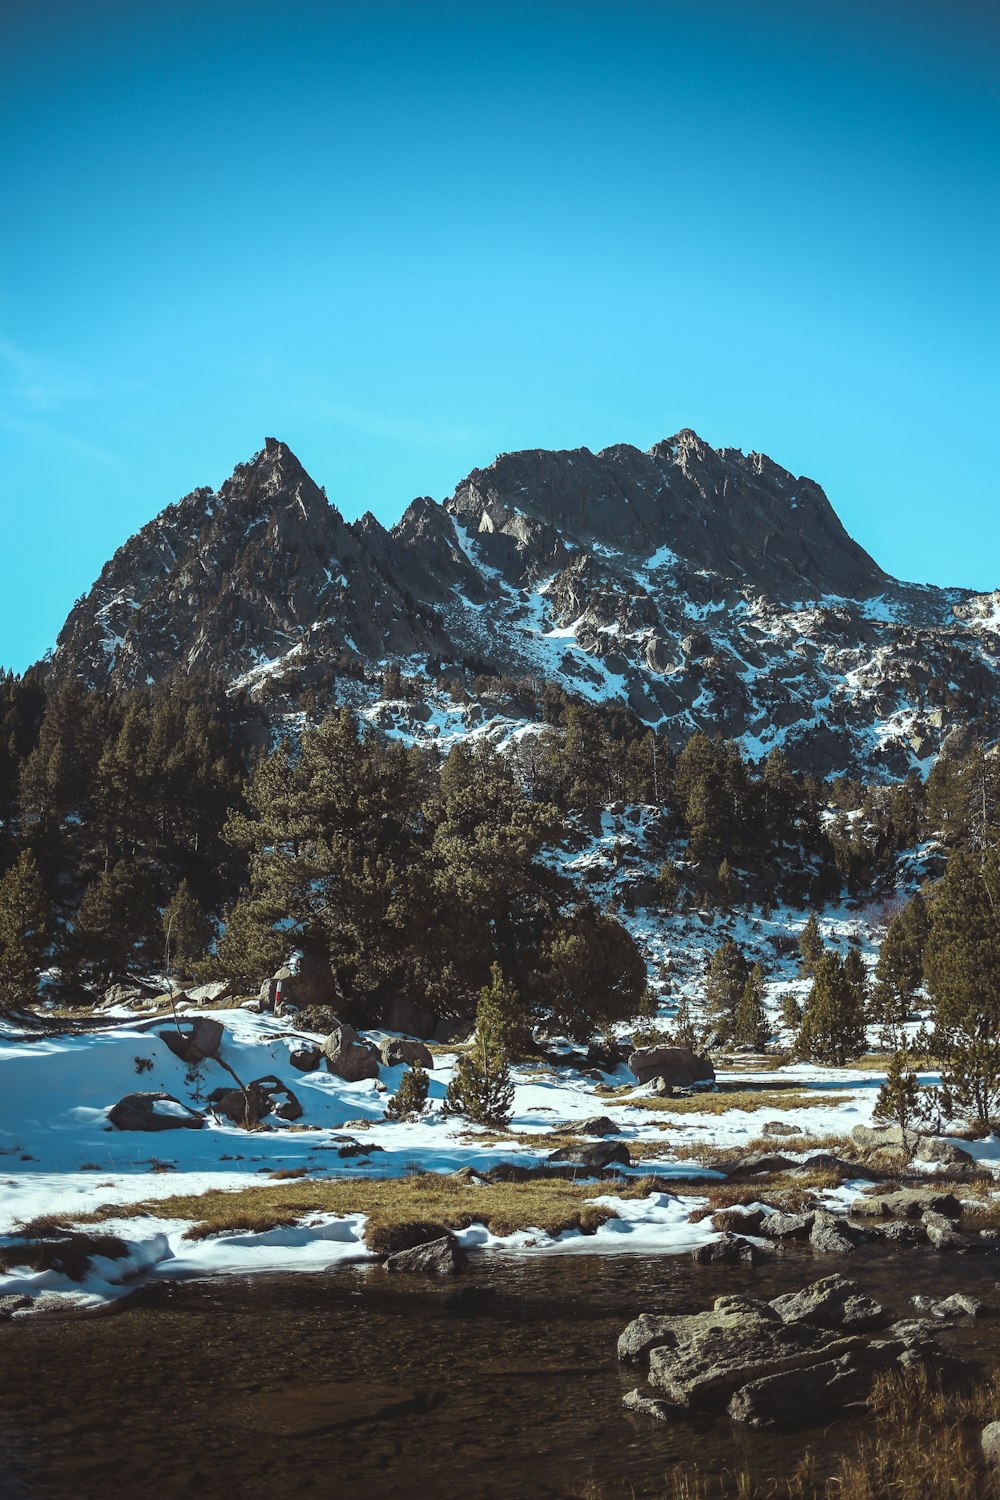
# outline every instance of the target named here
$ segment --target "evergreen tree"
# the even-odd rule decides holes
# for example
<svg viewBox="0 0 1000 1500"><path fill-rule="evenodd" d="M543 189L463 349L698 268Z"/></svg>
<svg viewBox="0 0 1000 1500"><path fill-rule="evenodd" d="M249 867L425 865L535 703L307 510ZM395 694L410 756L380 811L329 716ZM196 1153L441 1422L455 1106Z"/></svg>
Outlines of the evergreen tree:
<svg viewBox="0 0 1000 1500"><path fill-rule="evenodd" d="M750 966L738 944L733 941L728 941L715 951L711 961L705 987L705 997L709 1018L721 1040L732 1035L735 1022L736 1011L751 971Z"/></svg>
<svg viewBox="0 0 1000 1500"><path fill-rule="evenodd" d="M554 921L542 943L534 966L529 990L534 1010L550 1013L550 1024L562 1029L569 1036L582 1041L589 1040L596 1028L634 1016L646 988L646 966L632 938L618 922L588 906L580 906L573 912Z"/></svg>
<svg viewBox="0 0 1000 1500"><path fill-rule="evenodd" d="M764 1007L765 985L763 970L759 963L755 963L747 979L735 1014L734 1039L739 1044L753 1047L757 1051L762 1051L770 1035L770 1028Z"/></svg>
<svg viewBox="0 0 1000 1500"><path fill-rule="evenodd" d="M0 1012L13 1012L30 1003L35 997L51 925L51 907L43 887L33 855L26 849L0 881Z"/></svg>
<svg viewBox="0 0 1000 1500"><path fill-rule="evenodd" d="M824 1065L840 1067L863 1051L865 1043L864 1014L856 992L846 978L843 964L838 955L826 951L816 962L813 985L806 1003L795 1049L802 1056Z"/></svg>
<svg viewBox="0 0 1000 1500"><path fill-rule="evenodd" d="M797 1034L802 1020L802 1010L791 991L786 991L781 998L780 1012L782 1025L787 1029Z"/></svg>
<svg viewBox="0 0 1000 1500"><path fill-rule="evenodd" d="M719 866L718 877L720 896L722 903L727 909L731 907L737 899L738 891L738 884L728 857L724 858Z"/></svg>
<svg viewBox="0 0 1000 1500"><path fill-rule="evenodd" d="M676 1009L671 1030L671 1034L674 1045L693 1051L699 1050L699 1045L702 1039L693 1022L687 995L682 993Z"/></svg>
<svg viewBox="0 0 1000 1500"><path fill-rule="evenodd" d="M801 958L799 969L800 976L813 976L818 961L824 952L824 948L815 912L811 912L799 938L799 947Z"/></svg>
<svg viewBox="0 0 1000 1500"><path fill-rule="evenodd" d="M936 1050L945 1062L943 1084L956 1105L988 1121L1000 1105L1000 928L1000 853L994 849L976 857L958 852L952 856L933 903L931 926L923 964L934 1009Z"/></svg>
<svg viewBox="0 0 1000 1500"><path fill-rule="evenodd" d="M420 1115L423 1111L427 1101L430 1080L425 1070L417 1064L407 1069L403 1075L399 1087L387 1105L386 1114L389 1119L405 1121Z"/></svg>
<svg viewBox="0 0 1000 1500"><path fill-rule="evenodd" d="M919 1087L916 1075L910 1067L905 1050L896 1050L891 1058L885 1079L881 1085L873 1111L873 1119L898 1125L902 1134L904 1156L908 1160L912 1152L909 1134L920 1113Z"/></svg>
<svg viewBox="0 0 1000 1500"><path fill-rule="evenodd" d="M119 861L109 871L103 872L86 888L77 912L74 926L73 955L78 965L91 977L99 981L126 973L140 946L150 946L156 924L155 901L150 879L143 869L129 862Z"/></svg>
<svg viewBox="0 0 1000 1500"><path fill-rule="evenodd" d="M182 976L194 972L193 966L205 956L214 935L212 923L186 881L182 880L170 902L164 910L162 920L167 970L176 969Z"/></svg>
<svg viewBox="0 0 1000 1500"><path fill-rule="evenodd" d="M897 1038L899 1029L908 1019L922 980L923 956L929 929L929 920L923 896L918 893L890 920L875 969L875 984L872 996L872 1014L886 1029L891 1038Z"/></svg>
<svg viewBox="0 0 1000 1500"><path fill-rule="evenodd" d="M860 951L853 943L849 948L844 959L844 974L847 982L851 987L863 1015L867 1012L868 988L868 972Z"/></svg>
<svg viewBox="0 0 1000 1500"><path fill-rule="evenodd" d="M461 1057L447 1090L443 1113L463 1116L476 1123L502 1128L508 1123L513 1105L514 1091L509 1072L509 1018L516 1007L516 998L497 965L492 965L490 984L481 989L477 1010L475 1039L471 1051Z"/></svg>

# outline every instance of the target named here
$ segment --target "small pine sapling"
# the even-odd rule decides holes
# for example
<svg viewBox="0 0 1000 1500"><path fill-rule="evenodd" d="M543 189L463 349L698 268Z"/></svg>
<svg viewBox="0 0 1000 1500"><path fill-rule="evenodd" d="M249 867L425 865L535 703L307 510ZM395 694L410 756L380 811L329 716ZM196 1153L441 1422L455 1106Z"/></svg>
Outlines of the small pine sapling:
<svg viewBox="0 0 1000 1500"><path fill-rule="evenodd" d="M387 1119L399 1121L411 1120L423 1112L427 1100L430 1081L427 1072L417 1063L405 1072L396 1092L389 1101L386 1110Z"/></svg>

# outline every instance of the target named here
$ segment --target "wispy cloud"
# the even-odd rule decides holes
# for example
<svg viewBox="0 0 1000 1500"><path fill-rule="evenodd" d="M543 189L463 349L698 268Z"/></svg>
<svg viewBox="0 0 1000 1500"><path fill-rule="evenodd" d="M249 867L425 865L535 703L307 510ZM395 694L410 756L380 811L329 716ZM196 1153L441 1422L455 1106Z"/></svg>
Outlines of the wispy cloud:
<svg viewBox="0 0 1000 1500"><path fill-rule="evenodd" d="M76 404L95 400L101 393L93 380L58 368L50 361L37 356L0 333L0 430L38 442L51 444L107 465L116 465L119 461L116 455L67 430L64 422L55 424L49 418Z"/></svg>

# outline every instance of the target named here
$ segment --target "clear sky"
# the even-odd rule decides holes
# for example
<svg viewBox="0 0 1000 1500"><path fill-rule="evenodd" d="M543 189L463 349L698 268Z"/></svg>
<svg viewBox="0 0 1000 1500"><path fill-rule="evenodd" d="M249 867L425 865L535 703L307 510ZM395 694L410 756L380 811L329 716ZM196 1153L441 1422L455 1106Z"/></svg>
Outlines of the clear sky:
<svg viewBox="0 0 1000 1500"><path fill-rule="evenodd" d="M1000 585L996 442L1000 409L1000 7L954 0L724 0L418 4L149 0L124 5L34 2L5 8L0 56L0 515L0 662L21 669L51 645L68 610L117 546L168 503L201 483L216 485L271 434L286 440L348 518L369 508L391 523L415 494L448 495L469 469L517 447L650 443L688 425L714 444L755 448L822 482L849 529L889 570L907 578L988 588Z"/></svg>

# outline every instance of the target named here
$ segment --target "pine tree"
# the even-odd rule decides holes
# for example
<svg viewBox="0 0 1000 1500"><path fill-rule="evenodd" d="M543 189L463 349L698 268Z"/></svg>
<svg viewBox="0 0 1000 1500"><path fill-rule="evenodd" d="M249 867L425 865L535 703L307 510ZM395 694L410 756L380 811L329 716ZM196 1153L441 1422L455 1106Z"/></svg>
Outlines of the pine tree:
<svg viewBox="0 0 1000 1500"><path fill-rule="evenodd" d="M957 1107L973 1112L979 1119L990 1120L1000 1105L1000 928L997 917L1000 906L1000 853L994 850L977 856L954 853L933 902L931 927L923 964L934 1009L935 1047L944 1062L943 1083Z"/></svg>
<svg viewBox="0 0 1000 1500"><path fill-rule="evenodd" d="M719 866L718 875L719 890L722 903L727 909L733 905L738 895L739 886L728 858L724 858Z"/></svg>
<svg viewBox="0 0 1000 1500"><path fill-rule="evenodd" d="M162 919L167 969L175 969L183 976L193 972L193 966L205 956L214 935L211 922L186 880L182 880L173 897L164 910Z"/></svg>
<svg viewBox="0 0 1000 1500"><path fill-rule="evenodd" d="M854 992L857 1002L863 1014L867 1012L868 987L868 972L859 949L852 944L848 949L844 962L844 971L845 979Z"/></svg>
<svg viewBox="0 0 1000 1500"><path fill-rule="evenodd" d="M417 1064L407 1069L402 1078L399 1087L387 1105L386 1114L389 1119L400 1121L409 1120L421 1114L426 1104L430 1082L427 1072Z"/></svg>
<svg viewBox="0 0 1000 1500"><path fill-rule="evenodd" d="M844 1066L849 1059L857 1056L863 1051L865 1043L864 1015L856 993L845 977L843 964L837 954L826 952L816 961L813 985L806 1003L795 1049L801 1056L828 1066Z"/></svg>
<svg viewBox="0 0 1000 1500"><path fill-rule="evenodd" d="M26 849L0 882L0 1013L16 1011L35 998L52 919L51 906L44 890L34 856Z"/></svg>
<svg viewBox="0 0 1000 1500"><path fill-rule="evenodd" d="M674 1045L693 1051L697 1050L701 1039L698 1031L693 1022L688 998L686 994L682 993L678 1002L671 1029L671 1035Z"/></svg>
<svg viewBox="0 0 1000 1500"><path fill-rule="evenodd" d="M815 912L811 912L799 938L799 948L801 956L799 971L802 976L811 976L815 971L816 964L824 952L824 948Z"/></svg>
<svg viewBox="0 0 1000 1500"><path fill-rule="evenodd" d="M646 987L646 966L632 938L616 920L583 904L566 916L555 919L540 947L529 989L532 1007L539 1012L548 1012L549 1024L563 1028L568 1036L585 1042L597 1027L634 1016Z"/></svg>
<svg viewBox="0 0 1000 1500"><path fill-rule="evenodd" d="M922 980L923 956L929 929L929 920L925 902L918 892L891 920L881 947L875 970L875 981L871 1006L873 1018L880 1022L894 1040L898 1038L898 1030L907 1021Z"/></svg>
<svg viewBox="0 0 1000 1500"><path fill-rule="evenodd" d="M791 991L786 991L781 998L780 1011L782 1025L787 1029L797 1033L802 1021L802 1010Z"/></svg>
<svg viewBox="0 0 1000 1500"><path fill-rule="evenodd" d="M885 1079L881 1085L873 1111L873 1119L895 1124L900 1127L904 1154L907 1160L913 1152L909 1133L920 1114L919 1086L916 1075L910 1067L905 1050L896 1050L891 1058Z"/></svg>
<svg viewBox="0 0 1000 1500"><path fill-rule="evenodd" d="M142 868L125 861L119 861L108 871L102 873L86 888L76 915L73 939L73 955L77 963L99 981L126 972L138 946L150 944L156 924L155 901L148 875Z"/></svg>
<svg viewBox="0 0 1000 1500"><path fill-rule="evenodd" d="M716 950L711 961L705 987L705 997L709 1018L722 1040L732 1035L736 1012L750 973L750 966L741 949L734 941L729 941Z"/></svg>
<svg viewBox="0 0 1000 1500"><path fill-rule="evenodd" d="M752 1047L757 1051L762 1051L770 1035L770 1029L764 1007L765 985L763 970L759 963L755 963L747 979L735 1014L734 1039L739 1044Z"/></svg>
<svg viewBox="0 0 1000 1500"><path fill-rule="evenodd" d="M481 990L477 1010L475 1040L471 1051L460 1058L453 1079L449 1084L443 1109L444 1114L461 1115L476 1123L503 1128L509 1120L513 1105L514 1091L509 1072L509 1018L516 1006L516 994L504 979L499 966L493 964L490 983Z"/></svg>

